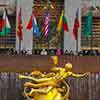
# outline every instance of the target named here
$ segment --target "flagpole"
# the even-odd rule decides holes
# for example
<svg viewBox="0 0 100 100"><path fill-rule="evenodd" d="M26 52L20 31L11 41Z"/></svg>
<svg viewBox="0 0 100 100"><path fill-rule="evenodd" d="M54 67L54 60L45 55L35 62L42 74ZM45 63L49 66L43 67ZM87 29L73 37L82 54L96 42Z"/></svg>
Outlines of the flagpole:
<svg viewBox="0 0 100 100"><path fill-rule="evenodd" d="M47 37L48 43L48 51L49 49L49 36Z"/></svg>
<svg viewBox="0 0 100 100"><path fill-rule="evenodd" d="M75 43L76 47L76 53L78 53L78 36L80 24L79 21L79 8L77 8L76 14L74 22L73 34L76 41L76 45Z"/></svg>
<svg viewBox="0 0 100 100"><path fill-rule="evenodd" d="M21 39L19 39L19 55L21 52Z"/></svg>
<svg viewBox="0 0 100 100"><path fill-rule="evenodd" d="M48 43L48 51L49 49L49 21L48 24L48 37L47 35ZM49 13L50 9L51 8L47 8L47 12ZM50 16L49 15L49 17L50 17Z"/></svg>
<svg viewBox="0 0 100 100"><path fill-rule="evenodd" d="M7 13L7 9L5 7L5 15L6 13L5 18L5 50L6 48L6 41L7 37L6 32L6 19Z"/></svg>
<svg viewBox="0 0 100 100"><path fill-rule="evenodd" d="M49 50L49 24L48 24L48 35L47 35L47 41L48 41L48 50ZM48 6L46 10L46 14L47 12L49 13L50 8ZM50 23L48 22L48 23Z"/></svg>
<svg viewBox="0 0 100 100"><path fill-rule="evenodd" d="M48 1L46 6L46 14L47 12L50 12L50 8L54 9L54 7L53 6L51 7L51 4ZM48 41L48 50L49 50L49 20L48 20L48 34L46 34L47 35L47 41ZM46 16L51 17L49 15ZM49 19L49 18L48 18Z"/></svg>
<svg viewBox="0 0 100 100"><path fill-rule="evenodd" d="M21 40L23 39L22 32L23 26L22 25L21 12L21 7L20 9L19 13L18 17L19 15L18 20L18 32L19 44L19 55L21 52Z"/></svg>
<svg viewBox="0 0 100 100"><path fill-rule="evenodd" d="M78 54L78 38L77 36L76 43L76 54Z"/></svg>
<svg viewBox="0 0 100 100"><path fill-rule="evenodd" d="M91 51L92 51L92 43L93 43L93 33L91 34ZM91 32L93 32L93 29L91 28ZM92 24L93 24L93 20L92 20ZM92 18L93 19L93 18Z"/></svg>
<svg viewBox="0 0 100 100"><path fill-rule="evenodd" d="M90 46L91 46L90 50L92 51L92 45L93 41L92 43L93 39L93 34L91 34L91 42Z"/></svg>
<svg viewBox="0 0 100 100"><path fill-rule="evenodd" d="M91 38L90 49L92 52L92 42L93 38L91 34Z"/></svg>

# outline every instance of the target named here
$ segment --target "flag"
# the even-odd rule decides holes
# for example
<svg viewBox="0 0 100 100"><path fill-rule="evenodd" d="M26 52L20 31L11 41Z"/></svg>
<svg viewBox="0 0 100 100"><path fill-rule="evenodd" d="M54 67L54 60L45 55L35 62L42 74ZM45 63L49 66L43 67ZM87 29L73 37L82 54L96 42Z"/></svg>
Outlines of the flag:
<svg viewBox="0 0 100 100"><path fill-rule="evenodd" d="M73 34L76 41L78 37L78 30L80 25L79 24L79 8L77 8L76 14L74 22Z"/></svg>
<svg viewBox="0 0 100 100"><path fill-rule="evenodd" d="M31 15L28 23L26 28L29 30L33 29L32 28L32 15Z"/></svg>
<svg viewBox="0 0 100 100"><path fill-rule="evenodd" d="M62 10L62 11L59 22L57 27L57 31L60 32L62 29L63 22L64 10Z"/></svg>
<svg viewBox="0 0 100 100"><path fill-rule="evenodd" d="M2 18L0 18L0 33L2 30Z"/></svg>
<svg viewBox="0 0 100 100"><path fill-rule="evenodd" d="M34 12L33 12L30 18L26 28L29 30L31 30L33 27L33 34L37 36L40 36L41 35L41 31L40 33L39 29L36 18L34 15Z"/></svg>
<svg viewBox="0 0 100 100"><path fill-rule="evenodd" d="M48 30L49 26L49 13L50 12L46 11L45 21L44 25L45 23L45 30L44 28L45 32L44 30L44 36L48 36L49 28Z"/></svg>
<svg viewBox="0 0 100 100"><path fill-rule="evenodd" d="M68 24L65 16L63 16L63 27L64 31L68 32L69 28L68 29Z"/></svg>
<svg viewBox="0 0 100 100"><path fill-rule="evenodd" d="M68 30L68 24L66 18L64 14L64 10L62 10L62 11L59 22L57 27L57 31L60 32L63 28L64 31L68 32L69 28Z"/></svg>
<svg viewBox="0 0 100 100"><path fill-rule="evenodd" d="M22 19L21 12L21 7L18 15L18 22L17 31L17 35L19 39L19 40L23 40L23 30L22 32L23 28L22 21L21 17Z"/></svg>
<svg viewBox="0 0 100 100"><path fill-rule="evenodd" d="M89 14L86 16L84 28L83 34L87 36L92 35L92 24L93 14L91 10L87 13Z"/></svg>
<svg viewBox="0 0 100 100"><path fill-rule="evenodd" d="M34 14L33 12L32 20L33 24L32 22L33 28L33 32L36 36L40 36L41 35L41 31L40 33L39 29L36 18L34 15Z"/></svg>
<svg viewBox="0 0 100 100"><path fill-rule="evenodd" d="M96 0L92 0L92 4L95 5L96 5Z"/></svg>
<svg viewBox="0 0 100 100"><path fill-rule="evenodd" d="M7 15L7 11L5 10L4 9L3 18L1 21L1 25L0 25L2 29L1 28L0 36L4 36L11 32L11 28Z"/></svg>

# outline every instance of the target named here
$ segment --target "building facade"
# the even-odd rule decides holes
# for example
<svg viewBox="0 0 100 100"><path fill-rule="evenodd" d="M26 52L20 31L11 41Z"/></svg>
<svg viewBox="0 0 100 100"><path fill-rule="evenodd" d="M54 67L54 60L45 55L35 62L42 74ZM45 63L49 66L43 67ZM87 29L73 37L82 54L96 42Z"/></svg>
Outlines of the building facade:
<svg viewBox="0 0 100 100"><path fill-rule="evenodd" d="M13 5L10 5L8 8L11 10L8 11L10 15L12 7L14 10L14 6L16 9L16 15L13 14L13 16L15 16L16 21L14 24L16 23L15 27L16 26L17 27L18 18L19 9L22 8L22 13L23 31L23 39L21 45L21 49L23 49L27 50L31 53L34 48L50 48L48 49L52 48L56 49L59 48L63 48L64 52L67 50L70 51L74 51L74 52L83 50L84 49L90 49L88 48L98 49L99 51L100 45L99 46L100 41L100 37L99 32L100 34L99 27L99 19L100 21L99 7L100 1L98 0L66 0L62 1L58 0L50 0L51 3L54 7L54 9L50 9L51 20L50 27L51 27L49 31L50 35L49 38L42 37L38 39L34 36L32 30L30 30L30 31L26 29L26 26L32 13L33 8L35 10L35 14L39 24L40 30L42 33L42 34L44 33L42 18L44 21L45 14L42 7L43 6L45 7L47 4L46 0L41 0L41 2L38 0L15 0L15 3L13 0L4 0L0 3L5 5L5 1L8 5L8 1ZM97 9L95 12L92 8L93 12L93 18L92 33L94 33L90 36L86 37L83 35L84 24L85 20L85 16L87 16L87 12L89 9L94 7L94 9L96 5ZM58 22L60 17L61 11L63 9L65 10L65 14L67 21L69 29L69 31L68 32L60 33L60 35L58 35L57 30L56 32L54 26L57 27ZM79 8L79 20L80 26L78 30L78 37L77 42L75 39L73 35L73 31L74 23L76 15L77 8ZM15 45L16 50L19 50L19 40L16 34L16 32L13 32L15 33L9 36L10 40L8 40L7 41L8 37L7 35L6 38L2 37L0 40L1 43L4 39L8 43L8 42L9 41L13 41L14 39L14 42L9 43L10 44L12 43L14 48L14 43ZM13 29L17 31L17 28L15 28ZM13 25L12 21L11 21L9 22L12 23L12 27ZM55 25L53 26L53 21ZM40 46L36 46L37 44ZM15 7L14 4L16 5ZM62 9L57 9L60 8ZM8 46L8 44L7 45L5 46ZM12 16L11 19L12 20ZM5 42L3 43L5 44ZM41 43L39 44L37 43ZM26 6L23 6L24 5Z"/></svg>

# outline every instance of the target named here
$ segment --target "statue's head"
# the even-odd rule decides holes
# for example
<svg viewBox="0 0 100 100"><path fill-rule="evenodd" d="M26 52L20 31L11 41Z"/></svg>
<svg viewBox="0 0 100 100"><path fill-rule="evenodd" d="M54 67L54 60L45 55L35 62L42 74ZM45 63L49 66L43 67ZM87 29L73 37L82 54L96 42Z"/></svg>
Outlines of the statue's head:
<svg viewBox="0 0 100 100"><path fill-rule="evenodd" d="M67 63L66 65L65 63L65 69L68 70L72 70L72 64L71 63Z"/></svg>
<svg viewBox="0 0 100 100"><path fill-rule="evenodd" d="M59 64L58 63L58 56L54 56L50 57L52 58L55 65Z"/></svg>

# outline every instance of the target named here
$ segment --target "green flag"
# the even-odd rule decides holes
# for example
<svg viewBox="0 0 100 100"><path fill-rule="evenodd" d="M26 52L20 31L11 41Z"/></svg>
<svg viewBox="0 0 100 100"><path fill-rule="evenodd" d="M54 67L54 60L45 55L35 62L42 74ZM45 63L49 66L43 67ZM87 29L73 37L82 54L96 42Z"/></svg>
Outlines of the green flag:
<svg viewBox="0 0 100 100"><path fill-rule="evenodd" d="M5 10L3 14L2 25L2 31L0 32L0 36L4 36L8 34L9 32L10 34L11 28L8 18L6 14L6 12Z"/></svg>
<svg viewBox="0 0 100 100"><path fill-rule="evenodd" d="M84 30L83 34L87 36L92 35L92 24L93 14L91 10L88 12L88 16L87 14L85 21Z"/></svg>
<svg viewBox="0 0 100 100"><path fill-rule="evenodd" d="M96 5L96 0L92 0L92 4L95 5Z"/></svg>

